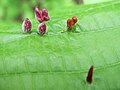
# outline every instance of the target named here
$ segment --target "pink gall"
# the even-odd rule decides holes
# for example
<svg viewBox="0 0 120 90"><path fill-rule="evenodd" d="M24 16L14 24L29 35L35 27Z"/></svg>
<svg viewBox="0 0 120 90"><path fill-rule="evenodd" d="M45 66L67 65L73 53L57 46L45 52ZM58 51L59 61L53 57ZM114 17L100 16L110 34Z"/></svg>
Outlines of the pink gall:
<svg viewBox="0 0 120 90"><path fill-rule="evenodd" d="M50 19L50 17L49 17L47 9L43 8L42 11L42 16L44 20L45 21L49 21Z"/></svg>
<svg viewBox="0 0 120 90"><path fill-rule="evenodd" d="M31 21L27 18L23 21L22 28L23 32L27 32L26 33L31 31L32 27L32 25Z"/></svg>
<svg viewBox="0 0 120 90"><path fill-rule="evenodd" d="M46 24L42 23L38 26L38 34L40 35L44 35L46 32Z"/></svg>
<svg viewBox="0 0 120 90"><path fill-rule="evenodd" d="M35 7L35 17L40 23L43 22L42 12L37 8L39 7Z"/></svg>

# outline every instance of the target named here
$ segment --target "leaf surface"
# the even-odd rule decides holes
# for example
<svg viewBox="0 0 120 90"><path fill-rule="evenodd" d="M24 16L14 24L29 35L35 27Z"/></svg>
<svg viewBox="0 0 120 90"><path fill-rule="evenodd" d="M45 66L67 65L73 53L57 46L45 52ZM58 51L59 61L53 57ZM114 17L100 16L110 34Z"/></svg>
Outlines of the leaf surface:
<svg viewBox="0 0 120 90"><path fill-rule="evenodd" d="M7 25L1 22L0 33L0 90L107 90L120 89L119 82L120 84L119 76L120 72L120 47L119 49L120 41L120 0L104 3L70 7L64 9L51 11L50 14L52 20L46 24L48 29L46 35L42 37L36 34L36 28L37 24L34 25L33 32L30 34L23 34L21 28L19 24L11 24ZM66 30L66 20L75 15L79 18L77 29L80 33L60 33ZM87 73L91 65L94 65L93 81L92 85L87 83L86 82Z"/></svg>

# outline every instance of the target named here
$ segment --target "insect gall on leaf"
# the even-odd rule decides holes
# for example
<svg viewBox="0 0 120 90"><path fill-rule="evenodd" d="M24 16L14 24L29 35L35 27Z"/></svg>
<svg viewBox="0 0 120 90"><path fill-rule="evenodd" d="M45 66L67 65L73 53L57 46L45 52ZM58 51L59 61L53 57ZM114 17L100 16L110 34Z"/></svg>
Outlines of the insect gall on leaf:
<svg viewBox="0 0 120 90"><path fill-rule="evenodd" d="M39 23L43 22L43 21L42 13L37 6L35 8L35 16L36 20L38 20L38 22L41 22Z"/></svg>
<svg viewBox="0 0 120 90"><path fill-rule="evenodd" d="M48 12L46 8L44 8L41 10L39 10L39 9L36 5L35 10L35 17L37 21L41 23L45 21L49 21L50 19L50 18L48 14Z"/></svg>
<svg viewBox="0 0 120 90"><path fill-rule="evenodd" d="M46 33L46 24L42 23L38 25L38 34L42 36Z"/></svg>
<svg viewBox="0 0 120 90"><path fill-rule="evenodd" d="M49 14L48 16L48 12L46 8L43 8L42 11L42 16L44 21L49 21L50 19Z"/></svg>
<svg viewBox="0 0 120 90"><path fill-rule="evenodd" d="M67 31L72 31L72 32L76 31L76 27L75 24L77 23L77 19L76 16L73 16L72 19L68 19L67 22Z"/></svg>
<svg viewBox="0 0 120 90"><path fill-rule="evenodd" d="M23 32L28 33L30 32L32 28L32 24L30 20L27 18L23 21L22 28Z"/></svg>
<svg viewBox="0 0 120 90"><path fill-rule="evenodd" d="M91 84L92 82L93 74L93 70L94 68L95 67L91 66L88 72L88 74L86 80L87 82Z"/></svg>
<svg viewBox="0 0 120 90"><path fill-rule="evenodd" d="M67 22L67 27L68 31L71 31L74 25L74 21L73 23L72 19L68 19Z"/></svg>
<svg viewBox="0 0 120 90"><path fill-rule="evenodd" d="M73 16L72 19L75 24L77 21L77 17L75 16Z"/></svg>

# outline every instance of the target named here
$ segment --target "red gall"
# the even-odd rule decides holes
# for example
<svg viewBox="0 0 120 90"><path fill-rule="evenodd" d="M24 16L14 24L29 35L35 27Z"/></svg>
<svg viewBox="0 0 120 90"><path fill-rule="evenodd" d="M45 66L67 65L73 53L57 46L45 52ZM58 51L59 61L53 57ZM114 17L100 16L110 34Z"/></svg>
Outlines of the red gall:
<svg viewBox="0 0 120 90"><path fill-rule="evenodd" d="M91 66L88 72L88 74L86 80L88 83L92 83L93 72L93 68L95 67Z"/></svg>
<svg viewBox="0 0 120 90"><path fill-rule="evenodd" d="M27 18L23 21L22 28L23 32L27 32L26 33L31 31L32 27L32 25L31 21Z"/></svg>
<svg viewBox="0 0 120 90"><path fill-rule="evenodd" d="M50 17L49 17L47 9L43 8L44 9L40 10L39 9L37 6L35 9L35 16L37 20L41 23L45 21L49 21L50 19Z"/></svg>
<svg viewBox="0 0 120 90"><path fill-rule="evenodd" d="M74 28L76 23L77 23L77 19L76 16L73 16L72 19L68 19L67 22L67 30L70 31Z"/></svg>
<svg viewBox="0 0 120 90"><path fill-rule="evenodd" d="M39 7L35 7L35 17L40 23L43 22L42 12L37 8Z"/></svg>
<svg viewBox="0 0 120 90"><path fill-rule="evenodd" d="M42 23L38 26L38 34L43 35L46 33L46 24Z"/></svg>

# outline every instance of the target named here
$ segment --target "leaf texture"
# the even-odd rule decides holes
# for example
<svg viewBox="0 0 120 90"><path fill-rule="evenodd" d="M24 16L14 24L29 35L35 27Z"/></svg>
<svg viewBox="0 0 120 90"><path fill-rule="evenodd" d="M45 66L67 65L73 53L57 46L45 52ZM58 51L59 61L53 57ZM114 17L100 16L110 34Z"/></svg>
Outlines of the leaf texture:
<svg viewBox="0 0 120 90"><path fill-rule="evenodd" d="M12 24L8 25L1 24L0 31L0 90L115 90L120 89L120 82L119 78L120 70L120 46L119 48L120 42L120 0L115 0L117 1L108 2L97 4L86 5L67 8L61 10L55 11L50 11L51 17L51 21L47 23L48 32L45 36L41 37L34 32L31 34L23 34L19 24L17 25ZM81 33L60 33L66 30L66 20L70 17L75 16L79 18L77 29ZM88 70L91 65L95 67L93 75L93 83L91 84L86 83L86 79ZM33 31L36 31L36 28L33 28Z"/></svg>

